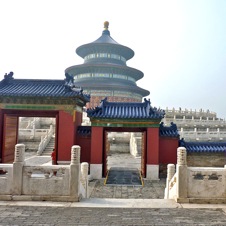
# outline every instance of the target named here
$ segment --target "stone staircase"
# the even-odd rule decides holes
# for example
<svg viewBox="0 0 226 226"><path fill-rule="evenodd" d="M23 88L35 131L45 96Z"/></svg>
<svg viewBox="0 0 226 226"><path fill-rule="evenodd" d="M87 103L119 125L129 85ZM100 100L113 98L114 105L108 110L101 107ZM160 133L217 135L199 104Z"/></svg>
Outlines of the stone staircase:
<svg viewBox="0 0 226 226"><path fill-rule="evenodd" d="M42 152L41 156L51 156L53 150L55 146L55 136L53 136L43 152Z"/></svg>

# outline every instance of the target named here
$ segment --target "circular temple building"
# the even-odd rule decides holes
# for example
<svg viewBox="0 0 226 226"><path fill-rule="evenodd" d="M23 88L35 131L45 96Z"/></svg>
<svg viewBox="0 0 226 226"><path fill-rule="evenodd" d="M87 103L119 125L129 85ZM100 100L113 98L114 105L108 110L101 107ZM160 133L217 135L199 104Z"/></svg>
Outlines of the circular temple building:
<svg viewBox="0 0 226 226"><path fill-rule="evenodd" d="M149 95L149 91L141 88L137 86L136 82L143 77L143 72L134 68L128 67L126 64L127 60L131 59L134 55L134 51L127 47L118 43L110 36L110 32L108 29L109 24L106 20L104 23L104 29L101 36L96 41L80 46L75 50L77 54L84 59L84 64L72 66L65 70L65 73L73 77L75 86L82 87L85 93L90 94L91 98L87 108L99 106L101 100L107 97L109 102L142 102L142 98Z"/></svg>

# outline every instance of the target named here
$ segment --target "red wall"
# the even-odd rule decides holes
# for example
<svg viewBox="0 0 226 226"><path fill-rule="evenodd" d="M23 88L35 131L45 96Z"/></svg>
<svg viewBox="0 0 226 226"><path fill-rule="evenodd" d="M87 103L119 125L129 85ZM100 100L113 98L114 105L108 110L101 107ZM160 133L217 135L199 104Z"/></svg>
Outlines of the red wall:
<svg viewBox="0 0 226 226"><path fill-rule="evenodd" d="M90 163L91 155L90 157L91 153L91 136L85 136L77 135L77 141L76 145L77 143L81 148L81 156L80 161L82 162L86 162Z"/></svg>
<svg viewBox="0 0 226 226"><path fill-rule="evenodd" d="M76 144L78 144L77 138L77 134L76 134L78 126L80 126L82 123L82 113L80 112L74 112L74 114L73 119L75 128L74 129L75 132L74 137L74 144L78 145Z"/></svg>
<svg viewBox="0 0 226 226"><path fill-rule="evenodd" d="M57 160L60 161L70 161L71 159L71 147L74 145L75 129L76 128L73 121L73 115L72 115L69 113L63 111L59 111L58 122L58 135L57 154Z"/></svg>
<svg viewBox="0 0 226 226"><path fill-rule="evenodd" d="M178 138L162 137L160 137L159 144L159 163L162 164L171 164L169 163L176 164L177 162L177 149L179 145L179 143Z"/></svg>
<svg viewBox="0 0 226 226"><path fill-rule="evenodd" d="M3 114L1 108L0 110L0 164L2 161L2 147L3 141L2 143L3 139L3 133L2 135L3 131Z"/></svg>
<svg viewBox="0 0 226 226"><path fill-rule="evenodd" d="M147 164L158 165L159 163L159 128L147 128Z"/></svg>
<svg viewBox="0 0 226 226"><path fill-rule="evenodd" d="M103 137L104 139L103 131L103 127L92 127L91 147L91 154L90 163L93 164L102 164L103 158Z"/></svg>

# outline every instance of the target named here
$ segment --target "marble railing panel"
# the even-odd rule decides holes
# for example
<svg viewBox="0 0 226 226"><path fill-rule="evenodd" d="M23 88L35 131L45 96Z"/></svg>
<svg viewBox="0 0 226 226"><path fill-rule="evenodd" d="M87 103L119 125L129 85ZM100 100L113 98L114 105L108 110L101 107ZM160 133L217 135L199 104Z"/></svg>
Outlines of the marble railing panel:
<svg viewBox="0 0 226 226"><path fill-rule="evenodd" d="M188 198L226 198L226 168L222 168L196 167L188 167Z"/></svg>
<svg viewBox="0 0 226 226"><path fill-rule="evenodd" d="M13 165L11 164L0 164L0 195L7 195L12 193L13 179Z"/></svg>
<svg viewBox="0 0 226 226"><path fill-rule="evenodd" d="M25 195L52 195L52 196L56 195L60 196L65 195L65 196L70 194L69 187L69 167L68 165L62 166L63 165L59 166L24 166L23 171L23 181L22 194Z"/></svg>

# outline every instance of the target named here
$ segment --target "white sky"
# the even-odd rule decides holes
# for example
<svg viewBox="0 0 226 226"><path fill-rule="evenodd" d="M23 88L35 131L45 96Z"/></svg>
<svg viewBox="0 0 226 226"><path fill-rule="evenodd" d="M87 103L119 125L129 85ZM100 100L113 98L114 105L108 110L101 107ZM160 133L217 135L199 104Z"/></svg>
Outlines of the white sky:
<svg viewBox="0 0 226 226"><path fill-rule="evenodd" d="M83 63L83 59L76 55L75 50L79 46L93 41L100 37L102 33L104 20L110 22L109 28L111 35L117 42L134 50L136 56L127 62L127 65L142 71L145 77L136 83L141 87L150 91L150 98L152 106L164 108L169 107L193 109L202 109L216 112L219 117L226 118L226 0L168 0L164 1L158 0L116 0L112 1L94 0L0 0L0 26L1 30L0 45L0 80L3 79L5 73L14 72L14 78L49 79L64 79L64 70L68 67Z"/></svg>

